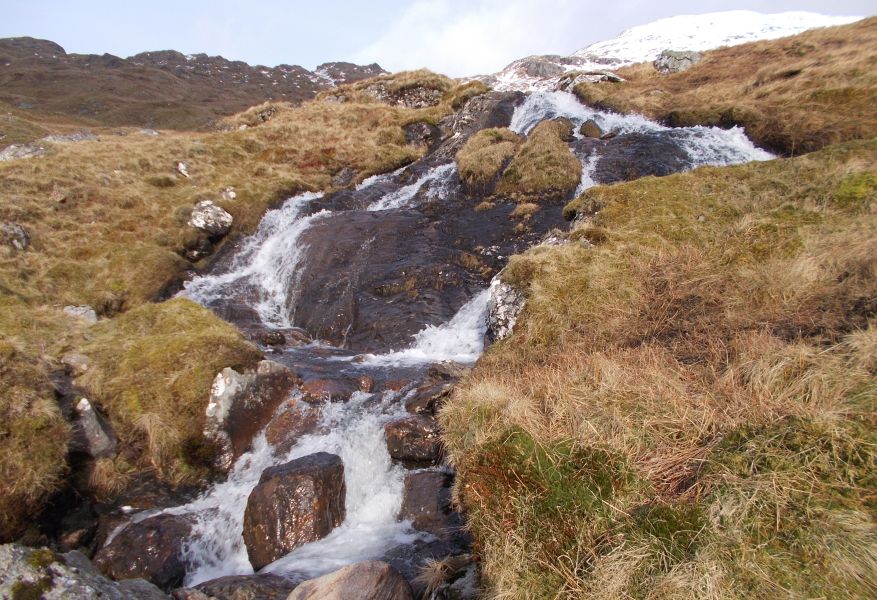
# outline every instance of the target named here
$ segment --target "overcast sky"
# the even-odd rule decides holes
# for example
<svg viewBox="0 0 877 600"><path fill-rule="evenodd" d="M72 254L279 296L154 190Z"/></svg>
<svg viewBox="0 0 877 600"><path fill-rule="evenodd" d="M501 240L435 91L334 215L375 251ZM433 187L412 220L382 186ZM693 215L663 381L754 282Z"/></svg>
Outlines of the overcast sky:
<svg viewBox="0 0 877 600"><path fill-rule="evenodd" d="M362 63L377 62L390 71L424 67L453 76L495 72L513 60L532 54L568 54L595 41L612 38L626 28L670 16L746 8L768 13L800 9L830 15L868 15L877 13L875 0L792 1L648 0L638 1L574 0L372 0L368 2L312 1L153 0L146 2L118 0L1 0L0 37L29 36L54 40L69 52L114 54L125 57L147 50L175 49L187 53L202 52L269 66L285 63L302 65L310 69L323 62L345 60Z"/></svg>

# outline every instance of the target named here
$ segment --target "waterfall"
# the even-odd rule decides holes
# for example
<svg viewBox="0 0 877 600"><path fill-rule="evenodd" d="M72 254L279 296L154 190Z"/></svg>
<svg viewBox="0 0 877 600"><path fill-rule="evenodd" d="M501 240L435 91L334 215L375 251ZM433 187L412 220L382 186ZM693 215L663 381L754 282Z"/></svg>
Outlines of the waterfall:
<svg viewBox="0 0 877 600"><path fill-rule="evenodd" d="M387 194L367 208L371 211L376 211L405 208L424 186L427 186L426 194L429 199L442 199L447 197L449 182L456 173L456 166L453 162L431 168L414 182Z"/></svg>

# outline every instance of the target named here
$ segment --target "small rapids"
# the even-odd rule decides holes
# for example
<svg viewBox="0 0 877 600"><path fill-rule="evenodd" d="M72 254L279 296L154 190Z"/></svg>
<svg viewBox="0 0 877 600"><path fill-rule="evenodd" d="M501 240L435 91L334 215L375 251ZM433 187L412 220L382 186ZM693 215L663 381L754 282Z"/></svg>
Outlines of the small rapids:
<svg viewBox="0 0 877 600"><path fill-rule="evenodd" d="M416 181L386 195L368 207L368 211L381 211L408 207L420 190L426 186L426 197L432 199L445 199L449 193L448 182L456 172L456 165L452 162L430 169Z"/></svg>

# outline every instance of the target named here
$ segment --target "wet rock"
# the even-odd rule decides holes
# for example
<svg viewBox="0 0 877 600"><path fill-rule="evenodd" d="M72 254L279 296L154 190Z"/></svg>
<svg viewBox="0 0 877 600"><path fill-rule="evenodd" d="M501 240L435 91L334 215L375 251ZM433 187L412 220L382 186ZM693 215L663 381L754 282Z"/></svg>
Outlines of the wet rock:
<svg viewBox="0 0 877 600"><path fill-rule="evenodd" d="M67 315L76 318L81 319L89 324L96 324L98 319L95 311L91 306L85 305L81 305L77 306L65 306L62 311Z"/></svg>
<svg viewBox="0 0 877 600"><path fill-rule="evenodd" d="M405 478L403 500L399 515L399 520L410 520L415 529L431 533L442 540L449 540L463 529L463 520L460 514L451 507L451 486L453 482L453 476L447 473L435 471L423 471L409 474Z"/></svg>
<svg viewBox="0 0 877 600"><path fill-rule="evenodd" d="M434 415L436 411L444 401L450 394L454 386L453 382L443 380L436 383L428 382L410 393L405 399L405 407L408 412L414 414Z"/></svg>
<svg viewBox="0 0 877 600"><path fill-rule="evenodd" d="M261 344L267 346L283 346L286 342L286 338L282 331L269 330L263 332L257 336L257 341Z"/></svg>
<svg viewBox="0 0 877 600"><path fill-rule="evenodd" d="M12 160L25 159L37 157L46 153L45 148L34 144L12 144L1 150L0 151L0 162Z"/></svg>
<svg viewBox="0 0 877 600"><path fill-rule="evenodd" d="M440 132L435 126L423 121L420 121L406 125L403 129L405 133L407 143L419 146L431 146L440 136Z"/></svg>
<svg viewBox="0 0 877 600"><path fill-rule="evenodd" d="M92 405L87 398L81 398L73 410L76 416L73 422L73 434L70 447L70 452L77 452L85 454L95 459L115 456L117 447L117 438L109 423Z"/></svg>
<svg viewBox="0 0 877 600"><path fill-rule="evenodd" d="M345 167L332 176L331 182L333 187L340 188L349 186L356 179L357 171L349 167Z"/></svg>
<svg viewBox="0 0 877 600"><path fill-rule="evenodd" d="M454 361L442 361L431 365L427 371L427 376L435 380L456 380L468 374L472 369L471 367Z"/></svg>
<svg viewBox="0 0 877 600"><path fill-rule="evenodd" d="M351 382L339 379L329 379L319 378L304 381L300 388L303 401L315 404L320 404L331 401L338 402L346 402L354 392L357 391L357 386Z"/></svg>
<svg viewBox="0 0 877 600"><path fill-rule="evenodd" d="M345 499L344 466L339 456L320 452L266 470L262 473L259 483L250 494L244 516L243 537L251 564L257 570L285 555L302 544L323 538L343 521L345 514Z"/></svg>
<svg viewBox="0 0 877 600"><path fill-rule="evenodd" d="M258 574L245 576L228 576L208 581L197 585L196 590L216 600L241 600L245 599L262 600L286 600L289 594L299 583L300 579L292 579L272 574Z"/></svg>
<svg viewBox="0 0 877 600"><path fill-rule="evenodd" d="M283 411L273 418L266 428L266 440L274 447L278 453L285 453L295 444L300 437L314 431L318 426L320 414L320 409L297 399L289 399Z"/></svg>
<svg viewBox="0 0 877 600"><path fill-rule="evenodd" d="M183 250L183 256L191 262L196 262L212 254L213 250L213 245L205 233L186 241Z"/></svg>
<svg viewBox="0 0 877 600"><path fill-rule="evenodd" d="M223 236L228 232L232 225L233 219L232 215L220 207L216 205L210 200L202 200L197 203L193 209L187 225L205 232L214 238Z"/></svg>
<svg viewBox="0 0 877 600"><path fill-rule="evenodd" d="M313 339L307 333L304 329L298 328L291 328L285 332L286 341L287 345L296 347L306 345L312 343Z"/></svg>
<svg viewBox="0 0 877 600"><path fill-rule="evenodd" d="M676 138L676 133L672 130L648 134L635 133L619 135L600 144L600 158L597 162L593 175L594 180L601 184L608 184L624 181L629 181L649 175L662 176L686 170L691 167L691 158ZM593 140L579 140L575 145L598 144Z"/></svg>
<svg viewBox="0 0 877 600"><path fill-rule="evenodd" d="M393 459L408 462L435 464L440 460L442 448L440 427L435 419L422 415L413 415L391 421L384 426L389 454Z"/></svg>
<svg viewBox="0 0 877 600"><path fill-rule="evenodd" d="M122 530L107 544L95 554L94 563L106 575L116 580L135 578L142 578L165 590L177 587L181 584L186 572L186 562L182 545L191 533L192 524L188 517L168 514L161 514L129 525Z"/></svg>
<svg viewBox="0 0 877 600"><path fill-rule="evenodd" d="M499 341L511 335L515 324L525 304L525 296L510 285L500 281L492 286L488 303L487 326L486 338L491 342Z"/></svg>
<svg viewBox="0 0 877 600"><path fill-rule="evenodd" d="M215 467L226 471L236 458L249 449L253 438L272 418L277 407L288 398L298 382L298 376L286 367L272 361L262 360L254 370L240 373L230 368L223 369L215 378L211 388L210 398L206 411L205 437L214 441L220 448Z"/></svg>
<svg viewBox="0 0 877 600"><path fill-rule="evenodd" d="M413 600L412 592L409 584L393 567L383 561L364 561L346 567L321 577L303 582L289 595L288 600Z"/></svg>
<svg viewBox="0 0 877 600"><path fill-rule="evenodd" d="M593 119L589 119L580 126L579 133L585 137L601 139L603 137L604 133L601 127Z"/></svg>
<svg viewBox="0 0 877 600"><path fill-rule="evenodd" d="M118 582L112 581L101 575L87 557L76 550L59 555L45 548L36 549L16 544L0 545L0 598L58 600L100 598L106 600L167 600L167 596L155 586L142 579L130 579Z"/></svg>
<svg viewBox="0 0 877 600"><path fill-rule="evenodd" d="M375 386L375 382L373 378L367 375L361 375L357 380L359 387L359 391L366 393L373 393Z"/></svg>
<svg viewBox="0 0 877 600"><path fill-rule="evenodd" d="M28 233L20 224L11 222L0 223L0 244L8 246L18 251L25 251L29 246L31 241Z"/></svg>
<svg viewBox="0 0 877 600"><path fill-rule="evenodd" d="M692 51L682 51L664 50L653 63L656 70L663 74L678 73L686 70L702 60L703 56L700 52Z"/></svg>

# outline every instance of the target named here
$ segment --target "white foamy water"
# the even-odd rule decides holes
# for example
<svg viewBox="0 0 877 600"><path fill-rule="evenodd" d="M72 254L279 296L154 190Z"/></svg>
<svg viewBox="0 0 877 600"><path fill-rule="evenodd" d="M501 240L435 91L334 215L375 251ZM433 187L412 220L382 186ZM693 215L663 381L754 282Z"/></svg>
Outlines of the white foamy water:
<svg viewBox="0 0 877 600"><path fill-rule="evenodd" d="M193 566L186 576L185 585L190 586L222 576L253 573L242 537L243 519L248 497L266 468L321 451L339 455L343 461L346 490L346 514L344 522L325 538L302 546L264 569L278 574L291 573L314 577L354 562L381 557L389 548L426 536L414 531L408 522L396 522L403 496L405 469L393 464L387 450L383 426L389 419L406 414L392 393L375 402L369 394L357 393L346 403L331 403L324 406L321 424L326 433L303 436L289 452L277 456L262 434L255 439L253 449L238 459L228 478L191 503L167 512L197 515L197 521L185 551Z"/></svg>
<svg viewBox="0 0 877 600"><path fill-rule="evenodd" d="M426 193L429 198L442 199L447 197L449 183L456 171L456 164L452 162L431 168L414 182L385 195L368 207L368 211L378 211L408 207L411 201L424 186L428 186Z"/></svg>
<svg viewBox="0 0 877 600"><path fill-rule="evenodd" d="M413 345L408 349L377 355L369 355L363 364L390 366L400 366L443 361L452 361L466 364L475 362L483 351L486 328L487 306L490 293L489 288L480 292L460 308L454 317L446 323L436 326L429 325L415 335Z"/></svg>
<svg viewBox="0 0 877 600"><path fill-rule="evenodd" d="M246 296L248 304L256 310L263 324L281 327L291 327L290 316L294 308L296 281L301 263L306 253L306 248L299 244L300 235L316 220L329 213L325 210L312 215L303 216L306 204L312 200L322 197L322 193L305 193L289 199L279 208L267 212L263 218L256 233L246 238L228 270L223 273L199 276L184 284L184 289L180 294L207 305L215 301L241 294Z"/></svg>
<svg viewBox="0 0 877 600"><path fill-rule="evenodd" d="M596 152L592 152L588 157L581 160L582 164L582 173L579 184L576 189L574 196L577 197L583 193L586 190L597 185L596 181L594 179L594 175L599 156Z"/></svg>

